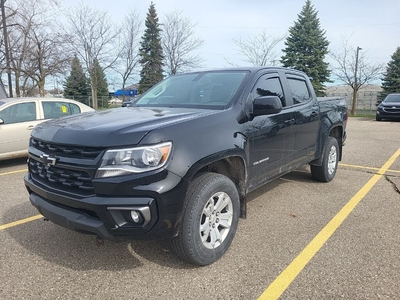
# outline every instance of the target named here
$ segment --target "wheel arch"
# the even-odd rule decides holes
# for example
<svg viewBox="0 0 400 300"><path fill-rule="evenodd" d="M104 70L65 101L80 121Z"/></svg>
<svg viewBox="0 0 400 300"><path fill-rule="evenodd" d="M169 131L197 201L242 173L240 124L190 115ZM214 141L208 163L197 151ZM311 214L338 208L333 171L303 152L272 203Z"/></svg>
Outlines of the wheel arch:
<svg viewBox="0 0 400 300"><path fill-rule="evenodd" d="M185 177L185 180L192 181L201 174L204 173L209 172L221 174L227 177L232 180L236 187L240 198L240 217L245 219L246 215L246 188L247 176L246 165L245 160L243 156L237 153L226 153L224 156L218 155L210 157L205 158L199 161L191 167L189 171Z"/></svg>
<svg viewBox="0 0 400 300"><path fill-rule="evenodd" d="M343 126L335 126L337 127L333 127L329 133L329 136L336 138L337 141L339 146L339 161L341 161L342 157L343 138Z"/></svg>
<svg viewBox="0 0 400 300"><path fill-rule="evenodd" d="M344 129L343 125L339 124L335 126L332 126L328 133L328 130L321 132L319 139L318 149L316 153L316 157L319 157L308 164L315 166L321 166L322 164L323 159L324 151L328 137L333 137L337 140L339 147L339 162L342 158L342 148L344 144L344 140L345 138L344 133Z"/></svg>

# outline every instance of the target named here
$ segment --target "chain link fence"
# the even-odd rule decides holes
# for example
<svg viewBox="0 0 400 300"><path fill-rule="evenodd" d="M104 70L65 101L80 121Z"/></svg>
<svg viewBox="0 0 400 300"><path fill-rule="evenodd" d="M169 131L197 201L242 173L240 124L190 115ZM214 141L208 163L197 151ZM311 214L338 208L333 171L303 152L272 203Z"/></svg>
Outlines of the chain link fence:
<svg viewBox="0 0 400 300"><path fill-rule="evenodd" d="M65 98L74 100L82 103L87 105L91 107L93 107L93 101L91 97L85 96L69 96ZM108 97L110 96L99 96L98 99L98 108L105 108L114 107L113 105L109 103L110 98Z"/></svg>

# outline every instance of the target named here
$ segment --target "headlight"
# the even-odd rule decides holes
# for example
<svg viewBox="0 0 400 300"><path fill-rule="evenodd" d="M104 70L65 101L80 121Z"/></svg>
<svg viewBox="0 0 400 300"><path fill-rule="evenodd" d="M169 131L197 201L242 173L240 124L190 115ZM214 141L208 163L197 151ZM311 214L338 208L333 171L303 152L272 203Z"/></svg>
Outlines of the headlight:
<svg viewBox="0 0 400 300"><path fill-rule="evenodd" d="M118 176L136 173L140 173L157 169L165 165L171 152L172 146L172 142L167 142L157 145L132 148L118 149L107 150L102 159L101 165L96 174L95 178L100 178Z"/></svg>

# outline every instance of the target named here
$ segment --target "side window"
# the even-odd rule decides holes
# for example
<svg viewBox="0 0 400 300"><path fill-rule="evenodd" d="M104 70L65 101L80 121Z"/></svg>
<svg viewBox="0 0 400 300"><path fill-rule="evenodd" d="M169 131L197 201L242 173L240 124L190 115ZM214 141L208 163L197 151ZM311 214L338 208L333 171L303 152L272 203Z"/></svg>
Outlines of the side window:
<svg viewBox="0 0 400 300"><path fill-rule="evenodd" d="M81 112L78 106L77 105L64 102L43 101L42 104L43 105L44 117L46 119L56 118L73 114Z"/></svg>
<svg viewBox="0 0 400 300"><path fill-rule="evenodd" d="M271 75L265 75L260 78L257 82L253 90L253 98L255 98L263 96L278 96L282 102L282 106L285 107L286 106L286 102L283 91L281 83L279 77L271 77Z"/></svg>
<svg viewBox="0 0 400 300"><path fill-rule="evenodd" d="M299 78L286 78L288 79L288 83L292 94L293 100L294 105L301 103L306 102L311 98L307 85L306 81Z"/></svg>
<svg viewBox="0 0 400 300"><path fill-rule="evenodd" d="M81 112L79 106L75 104L70 103L69 106L70 106L70 110L71 114L79 114Z"/></svg>
<svg viewBox="0 0 400 300"><path fill-rule="evenodd" d="M4 120L4 124L10 124L23 122L32 121L36 120L36 103L34 102L29 102L25 103L21 103L15 104L0 111L0 118Z"/></svg>

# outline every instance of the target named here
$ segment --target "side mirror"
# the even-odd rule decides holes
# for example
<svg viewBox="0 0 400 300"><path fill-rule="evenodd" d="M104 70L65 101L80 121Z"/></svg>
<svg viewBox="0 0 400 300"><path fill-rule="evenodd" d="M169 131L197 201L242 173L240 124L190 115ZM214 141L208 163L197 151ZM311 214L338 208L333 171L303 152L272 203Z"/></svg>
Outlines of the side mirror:
<svg viewBox="0 0 400 300"><path fill-rule="evenodd" d="M254 98L253 107L253 112L250 114L254 117L257 116L273 114L279 113L282 109L282 104L280 99L276 96L263 96L255 99Z"/></svg>

